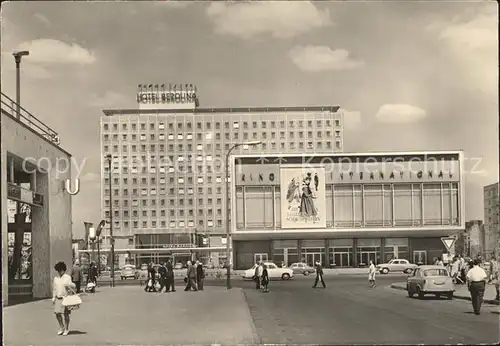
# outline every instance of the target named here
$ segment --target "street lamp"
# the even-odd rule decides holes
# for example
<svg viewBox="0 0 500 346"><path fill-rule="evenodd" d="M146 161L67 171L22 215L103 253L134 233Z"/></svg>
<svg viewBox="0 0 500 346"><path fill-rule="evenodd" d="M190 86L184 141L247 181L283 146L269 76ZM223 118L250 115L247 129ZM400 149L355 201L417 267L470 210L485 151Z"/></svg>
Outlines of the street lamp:
<svg viewBox="0 0 500 346"><path fill-rule="evenodd" d="M29 51L20 51L18 52L14 52L13 55L15 59L16 67L16 101L17 105L16 106L16 116L19 121L20 117L20 66L21 60L23 56L27 56L29 55Z"/></svg>
<svg viewBox="0 0 500 346"><path fill-rule="evenodd" d="M92 261L96 260L95 259L95 251L94 253L95 247L96 233L94 227L90 226L92 227L89 227L89 240L91 240L92 246Z"/></svg>
<svg viewBox="0 0 500 346"><path fill-rule="evenodd" d="M105 157L108 162L108 173L109 187L110 209L110 231L111 253L111 287L115 287L114 267L115 259L114 247L113 228L113 211L112 188L112 157L109 153Z"/></svg>
<svg viewBox="0 0 500 346"><path fill-rule="evenodd" d="M231 256L230 245L231 245L230 238L230 206L229 202L230 198L229 177L229 158L232 151L236 148L242 146L254 146L262 144L262 141L252 141L239 143L234 144L228 151L226 155L226 162L225 166L226 174L226 253L227 279L226 283L227 289L231 289L231 267L230 260Z"/></svg>

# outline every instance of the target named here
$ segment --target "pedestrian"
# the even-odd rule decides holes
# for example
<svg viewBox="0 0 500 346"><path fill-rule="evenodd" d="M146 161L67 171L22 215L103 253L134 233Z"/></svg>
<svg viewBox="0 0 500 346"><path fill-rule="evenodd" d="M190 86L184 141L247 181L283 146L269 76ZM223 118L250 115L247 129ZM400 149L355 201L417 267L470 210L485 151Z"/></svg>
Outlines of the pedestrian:
<svg viewBox="0 0 500 346"><path fill-rule="evenodd" d="M326 285L323 279L323 271L321 263L318 261L316 261L316 276L314 284L312 287L315 288L320 280L324 289L325 287L326 289Z"/></svg>
<svg viewBox="0 0 500 346"><path fill-rule="evenodd" d="M59 274L54 277L53 284L53 289L52 302L54 306L54 311L55 315L60 327L60 329L57 335L63 335L65 336L69 334L69 330L70 318L71 310L66 307L62 305L63 298L67 296L69 292L72 293L76 286L71 280L71 276L66 273L67 267L64 262L58 262L54 267L55 271Z"/></svg>
<svg viewBox="0 0 500 346"><path fill-rule="evenodd" d="M441 257L438 257L436 264L436 265L440 266L444 266L444 262L443 262Z"/></svg>
<svg viewBox="0 0 500 346"><path fill-rule="evenodd" d="M166 292L175 292L175 275L173 266L171 261L170 258L167 262L166 266L167 272L167 283Z"/></svg>
<svg viewBox="0 0 500 346"><path fill-rule="evenodd" d="M196 280L198 288L198 290L203 290L203 284L205 276L205 272L204 271L203 266L200 261L197 261L196 264Z"/></svg>
<svg viewBox="0 0 500 346"><path fill-rule="evenodd" d="M259 263L258 261L255 265L254 275L253 277L254 281L256 284L256 288L258 291L261 287L260 282L260 276L259 272L261 268Z"/></svg>
<svg viewBox="0 0 500 346"><path fill-rule="evenodd" d="M467 273L467 280L474 312L478 316L480 313L481 307L483 300L487 275L483 268L481 268L480 263L477 258L472 264L471 269Z"/></svg>
<svg viewBox="0 0 500 346"><path fill-rule="evenodd" d="M166 263L165 263L158 268L158 272L160 276L159 280L160 284L160 287L158 292L160 292L164 289L162 288L166 288L167 284L167 272ZM168 289L165 289L165 293L167 290Z"/></svg>
<svg viewBox="0 0 500 346"><path fill-rule="evenodd" d="M368 276L369 283L372 288L376 287L376 282L375 278L376 274L376 267L373 261L371 260L370 259L369 272L369 278Z"/></svg>
<svg viewBox="0 0 500 346"><path fill-rule="evenodd" d="M72 282L75 283L76 287L76 293L80 293L81 291L81 279L82 275L81 273L81 269L79 265L79 261L77 260L76 260L73 266L71 273Z"/></svg>
<svg viewBox="0 0 500 346"><path fill-rule="evenodd" d="M95 263L93 262L92 261L88 269L87 286L87 292L95 293L95 289L97 285L97 268Z"/></svg>
<svg viewBox="0 0 500 346"><path fill-rule="evenodd" d="M188 291L192 290L197 291L196 282L196 270L191 261L188 261L187 264L188 266L186 276L184 281L186 282L186 286L184 290L184 291Z"/></svg>
<svg viewBox="0 0 500 346"><path fill-rule="evenodd" d="M492 255L492 257L490 261L490 281L495 287L496 291L496 295L495 300L500 300L500 281L499 283L500 275L500 264L497 259L495 255Z"/></svg>
<svg viewBox="0 0 500 346"><path fill-rule="evenodd" d="M433 265L438 265L438 259L439 258L435 257L433 259Z"/></svg>
<svg viewBox="0 0 500 346"><path fill-rule="evenodd" d="M269 292L268 287L269 282L269 278L268 274L267 265L263 265L262 267L263 267L261 280L263 292Z"/></svg>
<svg viewBox="0 0 500 346"><path fill-rule="evenodd" d="M460 276L460 269L459 271L460 266L460 262L458 258L458 257L455 256L452 261L450 271L450 275L452 278L454 283L462 282Z"/></svg>
<svg viewBox="0 0 500 346"><path fill-rule="evenodd" d="M151 262L148 266L148 270L147 268L148 274L148 280L145 289L146 292L156 292L155 284L156 282L156 272L153 263Z"/></svg>

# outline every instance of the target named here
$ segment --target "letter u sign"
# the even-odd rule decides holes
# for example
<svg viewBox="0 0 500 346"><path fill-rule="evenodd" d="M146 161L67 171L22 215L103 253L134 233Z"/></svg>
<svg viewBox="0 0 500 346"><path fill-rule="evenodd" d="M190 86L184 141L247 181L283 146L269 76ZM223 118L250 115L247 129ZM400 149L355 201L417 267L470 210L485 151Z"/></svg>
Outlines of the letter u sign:
<svg viewBox="0 0 500 346"><path fill-rule="evenodd" d="M65 181L65 189L68 194L72 195L76 195L79 193L80 189L80 181L79 179L75 179L74 186L75 184L73 191L71 188L71 181L72 180L68 179L66 180Z"/></svg>

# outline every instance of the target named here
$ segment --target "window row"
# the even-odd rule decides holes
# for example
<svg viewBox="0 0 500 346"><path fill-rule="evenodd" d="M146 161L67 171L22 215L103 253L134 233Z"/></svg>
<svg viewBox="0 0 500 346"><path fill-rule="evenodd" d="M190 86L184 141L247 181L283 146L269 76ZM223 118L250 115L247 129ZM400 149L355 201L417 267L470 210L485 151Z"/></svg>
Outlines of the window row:
<svg viewBox="0 0 500 346"><path fill-rule="evenodd" d="M190 216L196 215L194 209L171 209L167 211L163 209L160 210L130 210L113 210L113 218L124 218L149 217L153 218L160 217L167 217L167 213L169 217L177 217L175 216L183 217L187 215ZM206 215L209 216L215 215L218 217L223 217L223 212L221 208L215 209L207 208L209 209L198 209L198 216L202 217ZM105 217L108 218L110 217L110 210L105 210Z"/></svg>
<svg viewBox="0 0 500 346"><path fill-rule="evenodd" d="M297 128L310 127L332 127L334 124L336 128L341 126L339 118L333 121L328 119L329 120L317 120L314 122L311 120L306 121L302 120L297 121L293 120L287 121L283 120L279 121L251 121L253 122L243 121L241 124L242 128L246 129L250 128L278 128L285 128L287 127L292 128L299 127ZM159 122L158 124L154 123L145 124L147 123L121 123L121 127L120 130L126 131L130 129L133 131L139 130L146 130L165 129L165 122ZM218 130L222 128L222 123L218 121L214 124L213 121L196 122L196 129L204 129L209 130L214 129ZM194 124L189 121L186 122L168 123L168 129L173 130L174 128L181 129L187 129L189 130L194 128ZM115 123L103 123L103 131L109 131L111 128L114 132L119 130L119 124ZM231 128L236 129L240 128L240 122L236 121L230 122L226 121L223 128L227 129Z"/></svg>
<svg viewBox="0 0 500 346"><path fill-rule="evenodd" d="M104 154L115 153L136 153L140 152L145 153L164 153L177 151L184 152L194 152L193 146L189 144L185 147L181 143L176 146L172 144L168 145L160 144L159 145L153 144L145 145L147 144L137 145L134 144L130 145L111 145L113 146L105 145L103 147ZM259 145L259 148L255 147L254 150L283 149L324 149L333 148L332 141L326 140L328 141L314 141L283 142L277 143L272 141L269 143L263 143ZM220 151L223 147L225 151L230 150L230 144L228 143L222 145L219 143L215 143L215 151ZM340 149L342 145L342 141L340 140L334 141L336 149ZM256 136L251 139L258 140L262 139ZM204 149L199 146L196 150L200 151Z"/></svg>
<svg viewBox="0 0 500 346"><path fill-rule="evenodd" d="M163 141L167 139L170 140L193 140L193 133L184 133L175 135L171 133L169 134L161 133L159 134L139 134L141 135L133 134L132 135L124 134L120 135L116 134L104 134L102 139L106 142L111 140L114 141L126 142L133 141ZM292 139L299 138L297 139L312 138L325 138L323 137L331 138L334 133L336 138L341 136L341 130L337 130L335 131L318 131L315 133L312 131L305 132L301 131L296 132L292 131L288 132L288 137L286 137L287 132L283 131L279 132L270 132L269 137L267 132L253 132L251 137L256 138L259 136L263 139L278 139L276 138L285 139ZM223 137L227 140L233 139L237 140L240 139L240 132L233 132L231 137L231 133L226 132ZM242 132L242 138L247 139L249 138L249 132ZM200 140L203 138L203 133L196 134L196 138ZM215 139L221 139L222 137L221 133L216 133Z"/></svg>
<svg viewBox="0 0 500 346"><path fill-rule="evenodd" d="M205 224L205 221L201 219L196 222L192 220L188 221L181 221L177 220L168 222L164 220L160 221L153 220L147 221L146 220L140 221L125 221L121 222L115 221L113 228L118 232L122 229L126 230L129 229L136 229L141 228L145 229L156 228L174 228L197 227L215 227L220 228L224 226L222 220L208 220Z"/></svg>
<svg viewBox="0 0 500 346"><path fill-rule="evenodd" d="M325 203L326 209L323 213L328 227L384 227L407 226L446 225L458 225L460 208L458 189L458 184L441 183L433 184L425 184L361 185L351 184L332 186L328 185L326 190ZM281 227L281 196L277 187L253 187L237 188L236 222L239 229L252 229ZM273 194L272 188L276 189Z"/></svg>
<svg viewBox="0 0 500 346"><path fill-rule="evenodd" d="M195 201L196 201L198 206L207 205L223 205L223 198L201 197L196 200L191 198L186 200L182 198L170 199L168 201L168 205L172 207L180 207L186 205L194 205ZM129 204L129 200L125 199L120 201L115 199L112 207L122 208L135 207L146 207L153 206L153 207L158 205L162 206L166 206L167 200L161 198L157 203L157 199L144 199L140 201L136 199L132 200ZM110 205L109 199L104 199L104 206L108 209Z"/></svg>

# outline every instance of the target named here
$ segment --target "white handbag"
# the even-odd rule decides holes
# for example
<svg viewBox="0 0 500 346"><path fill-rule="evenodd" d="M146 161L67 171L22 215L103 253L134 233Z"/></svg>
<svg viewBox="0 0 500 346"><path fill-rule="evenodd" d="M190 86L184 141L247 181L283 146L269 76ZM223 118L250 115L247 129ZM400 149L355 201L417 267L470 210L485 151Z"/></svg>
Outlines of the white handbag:
<svg viewBox="0 0 500 346"><path fill-rule="evenodd" d="M66 307L71 307L78 306L82 304L82 301L79 295L77 294L71 294L73 295L68 295L64 297L62 301L62 305Z"/></svg>

